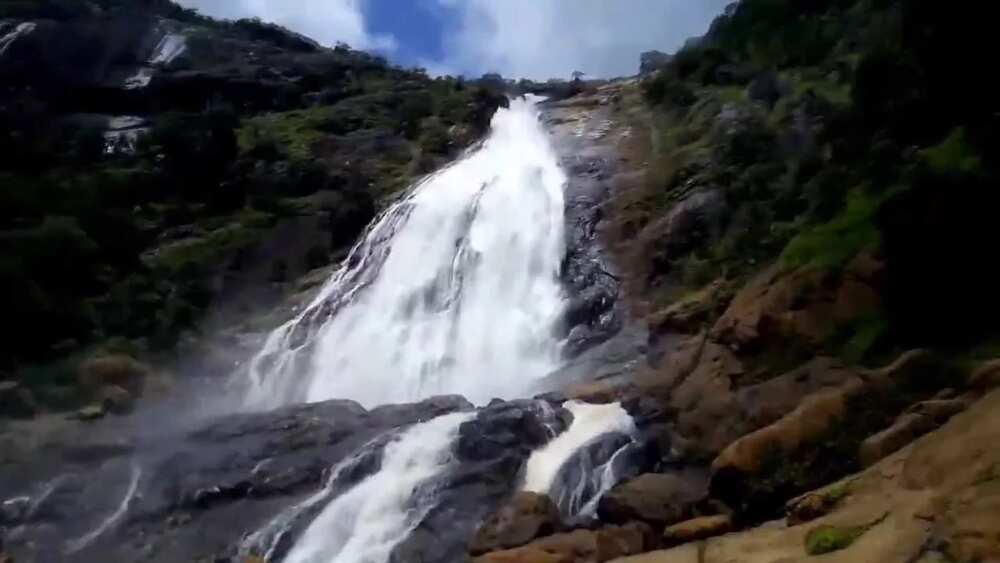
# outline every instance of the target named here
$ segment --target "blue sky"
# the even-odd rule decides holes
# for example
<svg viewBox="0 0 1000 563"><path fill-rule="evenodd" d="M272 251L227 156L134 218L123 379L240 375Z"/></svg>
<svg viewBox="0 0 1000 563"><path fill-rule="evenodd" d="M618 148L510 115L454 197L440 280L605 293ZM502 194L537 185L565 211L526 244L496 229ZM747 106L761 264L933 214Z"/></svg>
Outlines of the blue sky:
<svg viewBox="0 0 1000 563"><path fill-rule="evenodd" d="M730 0L179 0L182 5L196 8L208 15L227 18L256 17L281 24L329 45L341 40L355 47L380 52L399 65L424 67L433 74L462 74L476 77L486 72L498 72L508 77L542 79L568 76L577 69L597 78L635 74L640 51L654 49L673 51L689 37L702 34Z"/></svg>

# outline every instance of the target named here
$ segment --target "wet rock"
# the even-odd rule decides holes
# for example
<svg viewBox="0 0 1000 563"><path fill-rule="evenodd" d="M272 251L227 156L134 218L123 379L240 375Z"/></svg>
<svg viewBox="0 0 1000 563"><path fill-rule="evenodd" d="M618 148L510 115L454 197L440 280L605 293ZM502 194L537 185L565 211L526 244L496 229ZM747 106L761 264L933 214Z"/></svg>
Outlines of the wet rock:
<svg viewBox="0 0 1000 563"><path fill-rule="evenodd" d="M38 412L38 405L33 395L30 390L23 387L18 383L14 381L0 381L0 417L8 416L11 417L28 417L32 416Z"/></svg>
<svg viewBox="0 0 1000 563"><path fill-rule="evenodd" d="M530 492L520 492L512 500L484 522L471 542L470 553L475 555L522 546L539 537L553 534L560 527L560 518L558 509L551 499L546 495Z"/></svg>
<svg viewBox="0 0 1000 563"><path fill-rule="evenodd" d="M0 526L5 526L20 524L27 516L31 506L31 498L26 496L21 496L0 502Z"/></svg>
<svg viewBox="0 0 1000 563"><path fill-rule="evenodd" d="M706 493L704 482L699 483L675 474L658 474L648 473L623 483L615 487L602 498L599 505L599 513L604 521L620 523L639 520L660 526L671 524L682 520L689 515L693 506L704 498Z"/></svg>
<svg viewBox="0 0 1000 563"><path fill-rule="evenodd" d="M662 542L664 547L670 547L694 541L702 540L728 533L733 530L732 518L728 515L718 515L697 518L678 523L667 527L662 533Z"/></svg>

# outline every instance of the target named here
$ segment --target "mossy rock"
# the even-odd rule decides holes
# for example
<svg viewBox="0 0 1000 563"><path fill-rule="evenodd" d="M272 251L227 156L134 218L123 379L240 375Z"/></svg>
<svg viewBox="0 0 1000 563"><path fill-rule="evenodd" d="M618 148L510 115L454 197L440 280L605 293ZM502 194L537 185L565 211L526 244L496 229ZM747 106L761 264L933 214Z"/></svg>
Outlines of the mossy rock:
<svg viewBox="0 0 1000 563"><path fill-rule="evenodd" d="M805 548L807 553L813 556L826 554L845 549L854 543L867 530L862 527L840 527L827 525L813 529L807 535L805 541Z"/></svg>

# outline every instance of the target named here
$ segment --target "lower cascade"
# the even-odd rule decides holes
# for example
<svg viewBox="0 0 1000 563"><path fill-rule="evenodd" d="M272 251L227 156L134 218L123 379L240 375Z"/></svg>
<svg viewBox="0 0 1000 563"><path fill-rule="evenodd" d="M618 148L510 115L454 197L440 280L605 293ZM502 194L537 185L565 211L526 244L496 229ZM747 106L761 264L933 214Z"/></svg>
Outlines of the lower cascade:
<svg viewBox="0 0 1000 563"><path fill-rule="evenodd" d="M366 406L414 401L442 394L461 394L476 404L530 395L541 379L559 367L561 348L558 327L564 303L559 275L565 251L563 190L566 179L532 101L518 98L494 115L491 133L481 147L424 180L377 219L311 304L292 320L272 333L250 367L251 384L246 403L255 409L338 398L354 399Z"/></svg>
<svg viewBox="0 0 1000 563"><path fill-rule="evenodd" d="M283 561L287 563L351 563L387 561L393 548L418 524L433 504L433 491L426 491L424 495L417 494L423 484L447 468L451 462L451 446L460 424L470 418L469 414L455 413L413 426L385 448L381 469L329 503L307 528Z"/></svg>

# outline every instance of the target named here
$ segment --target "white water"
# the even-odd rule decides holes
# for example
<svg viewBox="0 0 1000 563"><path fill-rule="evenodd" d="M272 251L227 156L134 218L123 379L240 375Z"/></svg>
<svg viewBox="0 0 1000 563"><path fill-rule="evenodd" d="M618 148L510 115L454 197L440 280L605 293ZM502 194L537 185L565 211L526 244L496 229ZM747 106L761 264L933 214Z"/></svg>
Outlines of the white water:
<svg viewBox="0 0 1000 563"><path fill-rule="evenodd" d="M0 56L4 55L11 45L21 37L31 33L36 29L37 25L31 22L24 22L15 27L13 31L11 31L0 38Z"/></svg>
<svg viewBox="0 0 1000 563"><path fill-rule="evenodd" d="M256 555L265 561L272 561L282 540L300 517L310 509L329 499L335 493L335 488L342 473L346 470L351 468L365 456L370 455L374 442L363 447L356 453L334 467L322 489L298 504L286 509L261 529L247 536L242 543L238 553L246 558Z"/></svg>
<svg viewBox="0 0 1000 563"><path fill-rule="evenodd" d="M409 535L433 507L432 498L413 499L420 486L448 469L452 462L451 446L457 435L460 424L474 417L473 413L455 413L413 426L385 448L381 469L335 499L316 517L284 559L282 563L385 563L395 546Z"/></svg>
<svg viewBox="0 0 1000 563"><path fill-rule="evenodd" d="M130 470L131 474L129 486L122 499L115 511L102 521L100 525L90 532L79 538L68 543L66 553L71 554L81 550L92 543L115 525L126 513L137 491L142 471L138 464L133 463Z"/></svg>
<svg viewBox="0 0 1000 563"><path fill-rule="evenodd" d="M166 65L172 62L186 50L186 39L182 34L168 33L158 43L148 63L155 65L159 64Z"/></svg>
<svg viewBox="0 0 1000 563"><path fill-rule="evenodd" d="M273 332L251 364L248 406L266 409L294 402L349 398L369 407L380 404L410 402L441 394L462 394L479 405L493 398L514 398L530 394L541 379L559 366L560 344L554 329L564 305L558 272L565 252L563 190L566 179L532 102L517 100L494 116L491 133L482 147L425 180L375 222L313 303L296 318Z"/></svg>
<svg viewBox="0 0 1000 563"><path fill-rule="evenodd" d="M527 462L523 489L527 491L549 494L552 490L560 470L577 452L603 435L614 432L631 435L635 430L633 418L617 403L597 405L568 400L563 406L573 414L574 418L569 428L546 445L532 453ZM606 489L613 485L613 475L608 476L606 484L602 470L600 488Z"/></svg>

